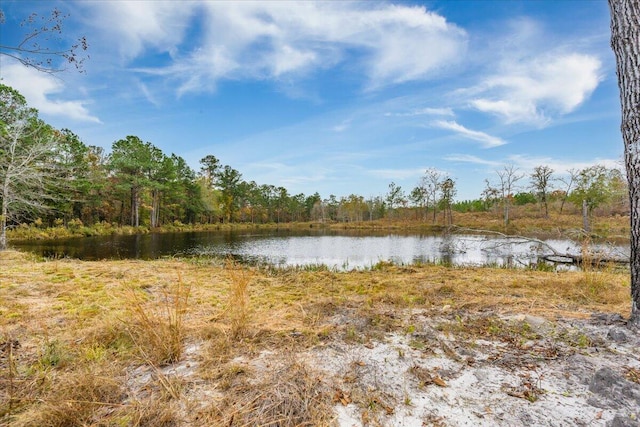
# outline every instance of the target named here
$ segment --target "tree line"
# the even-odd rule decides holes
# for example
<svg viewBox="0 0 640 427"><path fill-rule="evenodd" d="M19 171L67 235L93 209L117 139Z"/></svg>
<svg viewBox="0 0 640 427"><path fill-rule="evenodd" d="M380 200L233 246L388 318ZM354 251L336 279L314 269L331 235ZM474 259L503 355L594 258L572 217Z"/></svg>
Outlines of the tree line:
<svg viewBox="0 0 640 427"><path fill-rule="evenodd" d="M0 84L0 182L1 220L0 247L6 245L6 228L37 220L42 226L106 223L156 228L168 224L204 224L224 222L279 223L298 221L333 221L352 222L384 219L420 219L424 221L452 223L452 212L501 210L507 225L511 206L536 203L547 216L551 202L560 200L560 212L567 201L586 208L587 217L594 209L607 203L625 204L626 180L620 170L597 165L580 170L571 170L567 178L557 179L549 166L537 166L525 181L526 175L512 165L496 171L496 180L486 180L486 188L477 200L456 201L456 181L436 168L428 168L413 189L407 192L394 182L390 183L387 194L366 198L356 194L342 197L298 194L290 194L286 188L244 180L241 173L229 165L224 165L212 154L200 160L200 171L193 170L182 157L175 154L168 155L151 143L131 135L114 142L110 154L100 147L85 144L70 129L57 130L39 118L37 110L30 108L22 95L11 87Z"/></svg>

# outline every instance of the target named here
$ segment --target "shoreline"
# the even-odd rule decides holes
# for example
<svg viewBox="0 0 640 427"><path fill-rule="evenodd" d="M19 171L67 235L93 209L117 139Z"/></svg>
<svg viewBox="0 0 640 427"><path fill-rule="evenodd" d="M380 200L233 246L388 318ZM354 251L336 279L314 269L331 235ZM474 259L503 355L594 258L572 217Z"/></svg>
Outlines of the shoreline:
<svg viewBox="0 0 640 427"><path fill-rule="evenodd" d="M36 240L115 235L129 235L155 233L256 230L300 230L307 229L352 230L379 232L406 232L441 233L450 230L472 230L476 232L499 233L537 237L547 237L568 238L579 240L585 237L617 241L628 241L630 233L629 218L620 216L610 217L599 217L593 220L592 233L585 233L582 229L582 217L574 214L553 214L549 218L533 217L517 217L511 220L510 225L505 228L501 221L495 214L483 213L466 213L456 215L454 225L448 226L436 222L417 220L383 220L356 222L308 222L276 223L247 223L191 224L170 224L153 229L145 226L138 227L122 226L106 223L99 223L92 226L86 226L76 222L69 226L61 226L46 228L25 224L8 230L9 243L13 240Z"/></svg>

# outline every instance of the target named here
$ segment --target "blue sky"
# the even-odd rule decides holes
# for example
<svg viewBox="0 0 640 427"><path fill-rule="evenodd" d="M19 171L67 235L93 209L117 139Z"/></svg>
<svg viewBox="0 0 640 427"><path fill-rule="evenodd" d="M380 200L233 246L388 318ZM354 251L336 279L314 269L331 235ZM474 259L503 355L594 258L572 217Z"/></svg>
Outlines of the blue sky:
<svg viewBox="0 0 640 427"><path fill-rule="evenodd" d="M2 44L18 41L24 33L18 22L32 12L46 14L55 7L68 14L63 35L71 40L86 35L90 46L84 74L69 71L52 76L36 72L0 55L0 75L4 83L17 88L51 125L75 131L85 143L110 148L114 141L133 134L161 148L166 154L177 153L198 171L199 160L210 153L241 172L245 180L285 187L292 193L377 196L386 193L392 180L409 193L428 167L456 179L459 199L479 198L485 179L497 181L496 171L512 164L525 174L538 165L551 166L559 177L569 169L597 164L619 167L622 154L619 105L614 57L609 48L609 13L606 0L509 0L384 2L194 1L2 1L7 23L0 26Z"/></svg>

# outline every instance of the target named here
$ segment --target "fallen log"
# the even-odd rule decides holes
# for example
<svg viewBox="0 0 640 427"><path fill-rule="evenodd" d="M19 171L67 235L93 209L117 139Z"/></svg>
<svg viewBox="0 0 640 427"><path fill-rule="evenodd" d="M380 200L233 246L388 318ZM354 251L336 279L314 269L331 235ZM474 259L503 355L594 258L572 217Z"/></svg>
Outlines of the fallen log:
<svg viewBox="0 0 640 427"><path fill-rule="evenodd" d="M544 255L539 257L540 259L557 264L561 264L582 265L587 264L591 266L621 265L626 265L630 263L628 259L605 257L600 257L595 254L590 254L586 256L581 255L563 254L552 254L550 255Z"/></svg>

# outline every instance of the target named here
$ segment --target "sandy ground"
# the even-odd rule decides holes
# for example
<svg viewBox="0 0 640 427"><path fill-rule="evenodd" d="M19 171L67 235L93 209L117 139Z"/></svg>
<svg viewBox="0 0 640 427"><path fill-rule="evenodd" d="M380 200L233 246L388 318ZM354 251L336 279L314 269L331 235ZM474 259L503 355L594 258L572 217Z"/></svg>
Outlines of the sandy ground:
<svg viewBox="0 0 640 427"><path fill-rule="evenodd" d="M407 315L412 326L406 334L391 333L377 340L354 342L331 340L304 352L293 355L296 360L314 370L333 394L335 416L333 424L341 427L366 426L640 426L640 332L628 329L617 315L595 315L588 320L560 319L552 322L537 317L522 315L490 320L487 336L479 338L470 333L480 323L486 328L486 319L444 315L440 317L414 312ZM235 361L246 364L258 375L277 368L285 355L264 351L252 359ZM345 318L335 318L335 322L344 322ZM348 321L340 327L349 328Z"/></svg>
<svg viewBox="0 0 640 427"><path fill-rule="evenodd" d="M612 425L617 426L640 426L640 385L637 377L640 372L640 334L624 327L617 317L603 316L593 319L549 322L532 316L515 316L505 319L506 323L519 327L526 323L527 336L517 342L503 339L477 339L466 342L439 330L443 320L415 313L412 317L419 331L404 335L391 335L381 342L358 345L331 344L311 351L312 360L328 374L333 374L338 388L348 394L355 390L376 396L367 409L345 401L335 406L339 425L346 427L367 425L406 426L440 425L447 426L570 426Z"/></svg>

